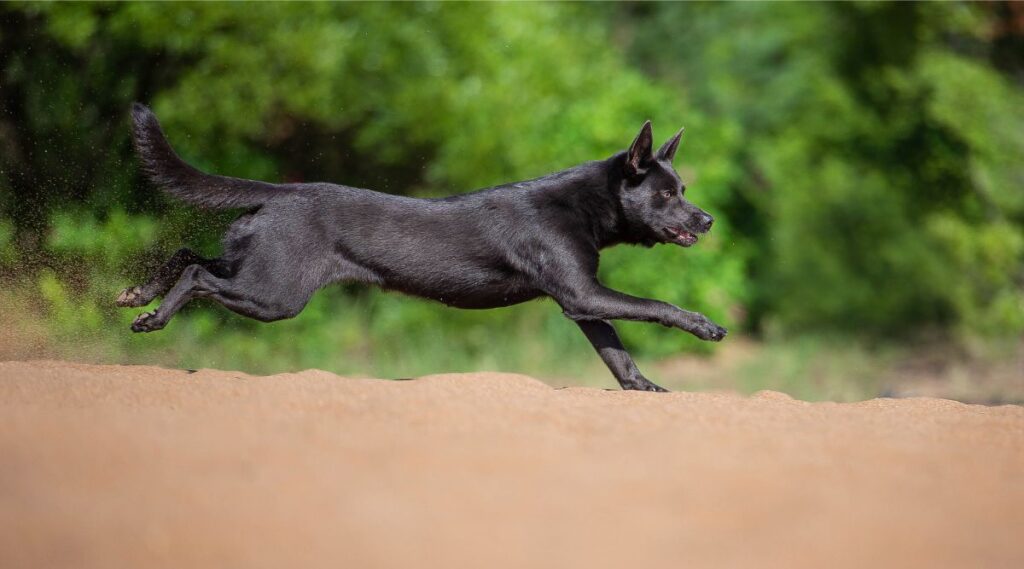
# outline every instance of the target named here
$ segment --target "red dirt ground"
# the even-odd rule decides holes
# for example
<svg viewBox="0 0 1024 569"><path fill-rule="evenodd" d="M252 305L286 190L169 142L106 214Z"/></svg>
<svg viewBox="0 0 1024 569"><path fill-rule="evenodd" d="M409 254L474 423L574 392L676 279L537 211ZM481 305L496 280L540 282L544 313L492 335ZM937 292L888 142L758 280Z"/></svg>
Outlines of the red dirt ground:
<svg viewBox="0 0 1024 569"><path fill-rule="evenodd" d="M748 397L701 393L646 394L579 388L556 390L525 376L489 373L435 376L400 382L342 378L320 370L266 377L205 369L193 374L177 370L37 361L0 363L0 567L560 567L1024 567L1024 407L982 407L935 399L881 399L852 404L805 403L771 391Z"/></svg>

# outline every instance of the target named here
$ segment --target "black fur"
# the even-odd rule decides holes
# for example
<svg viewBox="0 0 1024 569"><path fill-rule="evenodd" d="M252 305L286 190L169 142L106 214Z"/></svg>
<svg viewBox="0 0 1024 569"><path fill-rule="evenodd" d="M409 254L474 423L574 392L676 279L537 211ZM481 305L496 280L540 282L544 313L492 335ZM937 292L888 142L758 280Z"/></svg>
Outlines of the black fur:
<svg viewBox="0 0 1024 569"><path fill-rule="evenodd" d="M153 312L140 315L131 326L137 332L160 330L191 298L209 297L239 314L267 322L297 316L317 289L334 282L359 282L434 300L454 307L482 309L506 306L545 296L553 298L580 327L624 389L664 391L641 375L608 320L642 320L685 330L705 340L720 341L727 331L701 315L663 302L633 297L604 287L596 278L600 249L621 243L638 244L673 243L688 247L711 228L713 218L683 198L684 187L671 165L682 130L654 153L650 123L646 122L629 149L605 160L590 162L540 178L440 199L409 198L327 183L281 185L205 174L182 161L167 142L153 113L138 103L132 109L135 143L144 172L154 183L184 201L209 208L248 208L225 233L223 256L210 261L186 249L177 252L148 283L124 290L116 301L121 306L142 306L165 294L164 302Z"/></svg>

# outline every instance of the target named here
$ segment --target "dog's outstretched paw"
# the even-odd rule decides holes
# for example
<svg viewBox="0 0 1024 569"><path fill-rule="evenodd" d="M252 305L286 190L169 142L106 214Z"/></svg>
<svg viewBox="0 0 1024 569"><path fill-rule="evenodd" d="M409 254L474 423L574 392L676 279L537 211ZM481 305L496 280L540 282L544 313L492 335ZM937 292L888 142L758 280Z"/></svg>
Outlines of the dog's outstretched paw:
<svg viewBox="0 0 1024 569"><path fill-rule="evenodd" d="M157 316L156 312L145 312L136 317L131 326L131 330L134 332L149 332L162 329L165 325Z"/></svg>
<svg viewBox="0 0 1024 569"><path fill-rule="evenodd" d="M143 306L149 302L143 302L143 299L141 289L139 286L133 286L125 289L120 293L115 301L115 304L120 307L134 307Z"/></svg>
<svg viewBox="0 0 1024 569"><path fill-rule="evenodd" d="M693 331L694 335L703 340L716 342L720 341L726 337L728 333L727 329L718 325L704 317L703 321L698 324Z"/></svg>
<svg viewBox="0 0 1024 569"><path fill-rule="evenodd" d="M725 328L716 324L712 324L711 327L712 328L706 339L716 342L720 341L726 337L729 331Z"/></svg>

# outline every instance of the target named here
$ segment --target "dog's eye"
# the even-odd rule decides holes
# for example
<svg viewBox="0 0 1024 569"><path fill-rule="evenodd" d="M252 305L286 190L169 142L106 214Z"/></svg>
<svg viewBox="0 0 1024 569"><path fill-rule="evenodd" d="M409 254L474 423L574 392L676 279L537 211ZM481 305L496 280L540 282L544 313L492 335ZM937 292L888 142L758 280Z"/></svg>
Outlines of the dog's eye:
<svg viewBox="0 0 1024 569"><path fill-rule="evenodd" d="M666 189L662 191L662 196L667 199L670 199L675 196L676 193L674 189Z"/></svg>

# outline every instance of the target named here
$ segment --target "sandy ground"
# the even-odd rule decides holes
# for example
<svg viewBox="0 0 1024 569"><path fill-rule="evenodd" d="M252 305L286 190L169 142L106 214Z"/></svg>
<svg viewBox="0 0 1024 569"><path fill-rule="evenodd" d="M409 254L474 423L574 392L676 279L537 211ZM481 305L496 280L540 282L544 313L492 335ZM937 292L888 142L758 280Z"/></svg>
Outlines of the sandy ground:
<svg viewBox="0 0 1024 569"><path fill-rule="evenodd" d="M646 394L579 388L556 390L528 377L503 374L446 375L399 382L348 379L317 371L267 377L203 370L196 373L148 367L97 366L59 362L0 362L0 567L627 567L1024 567L1024 407L982 407L935 399L874 400L856 404L804 403L770 391L747 398L724 394Z"/></svg>

